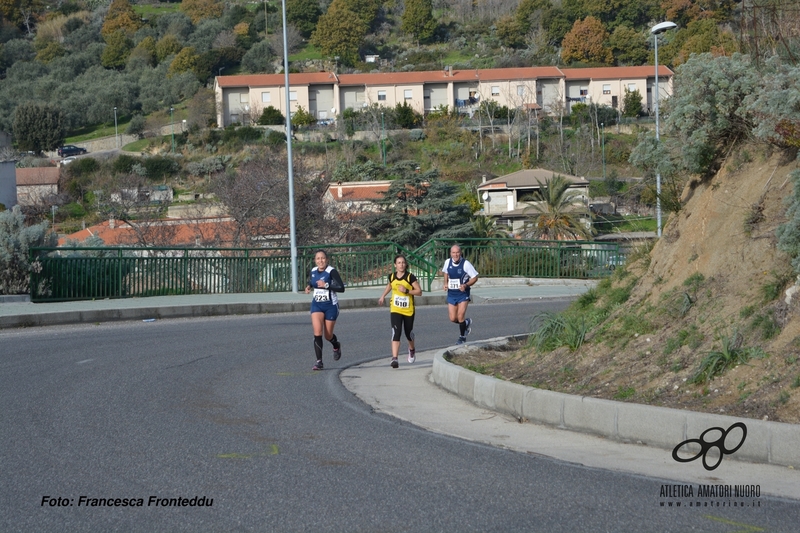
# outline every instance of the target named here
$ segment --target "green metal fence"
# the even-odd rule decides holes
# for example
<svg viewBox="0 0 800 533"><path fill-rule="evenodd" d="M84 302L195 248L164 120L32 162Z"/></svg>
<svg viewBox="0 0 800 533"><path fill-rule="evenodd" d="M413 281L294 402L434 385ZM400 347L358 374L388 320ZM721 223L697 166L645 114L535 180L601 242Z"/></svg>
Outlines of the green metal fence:
<svg viewBox="0 0 800 533"><path fill-rule="evenodd" d="M283 292L291 290L291 253L289 248L250 249L222 248L197 249L193 248L70 247L66 248L35 248L31 250L31 302L177 295L260 292ZM412 271L419 278L423 289L429 291L453 244L459 242L466 257L472 262L483 277L594 278L608 275L621 256L618 245L592 242L525 241L510 239L435 239L412 251L390 242L361 243L325 246L331 264L336 267L348 287L384 286L392 270L394 256L399 253L406 255ZM314 255L319 246L298 247L297 274L302 288L314 263Z"/></svg>
<svg viewBox="0 0 800 533"><path fill-rule="evenodd" d="M206 249L184 248L88 247L64 248L36 248L32 250L31 298L33 302L171 295L291 291L292 285L290 248L250 249L212 248ZM398 253L404 253L414 265L422 286L429 291L435 271L425 260L393 243L379 242L325 246L331 261L349 286L383 286L392 270L393 258ZM318 247L298 247L298 277L302 288L314 263L314 255Z"/></svg>
<svg viewBox="0 0 800 533"><path fill-rule="evenodd" d="M570 278L585 279L606 277L620 261L622 254L618 244L586 241L547 241L508 239L435 239L427 242L415 251L416 254L437 265L441 268L449 255L450 248L455 244L460 244L463 254L475 267L482 277Z"/></svg>

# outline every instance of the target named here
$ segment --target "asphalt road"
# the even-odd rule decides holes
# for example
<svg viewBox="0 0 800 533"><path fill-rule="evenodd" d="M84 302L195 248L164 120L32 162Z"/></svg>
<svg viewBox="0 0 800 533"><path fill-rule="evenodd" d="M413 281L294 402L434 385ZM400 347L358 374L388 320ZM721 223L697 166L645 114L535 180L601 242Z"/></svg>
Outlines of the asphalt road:
<svg viewBox="0 0 800 533"><path fill-rule="evenodd" d="M758 508L668 509L658 507L661 480L588 468L472 443L424 431L373 411L341 386L336 369L389 354L389 322L386 308L344 311L335 330L343 344L343 360L333 364L327 342L324 372L310 372L313 361L310 322L307 313L122 323L0 331L0 392L2 399L0 446L3 482L0 486L0 531L318 531L357 532L434 531L659 532L798 531L800 503L761 497ZM561 306L563 302L472 305L473 338L488 338L525 332L532 313ZM445 307L419 307L415 329L419 351L454 343L458 328L447 321ZM165 506L155 499L196 498L214 503L206 506ZM98 498L121 498L142 506L95 506Z"/></svg>

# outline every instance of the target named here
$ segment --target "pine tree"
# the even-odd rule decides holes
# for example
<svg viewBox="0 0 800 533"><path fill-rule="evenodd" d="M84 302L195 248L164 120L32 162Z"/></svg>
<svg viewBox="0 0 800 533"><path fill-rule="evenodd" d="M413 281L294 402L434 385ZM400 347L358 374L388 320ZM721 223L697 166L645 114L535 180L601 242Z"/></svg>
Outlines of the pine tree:
<svg viewBox="0 0 800 533"><path fill-rule="evenodd" d="M56 148L62 143L66 133L65 120L61 110L49 104L41 104L33 102L28 102L18 105L14 114L13 128L14 136L20 149L38 152L45 150L51 150Z"/></svg>
<svg viewBox="0 0 800 533"><path fill-rule="evenodd" d="M405 32L415 37L418 42L425 42L430 40L434 36L437 26L437 24L433 16L432 0L406 0L405 5L405 9L402 16L402 22L401 29Z"/></svg>
<svg viewBox="0 0 800 533"><path fill-rule="evenodd" d="M381 203L383 211L368 224L368 230L376 239L390 241L408 247L415 248L432 238L445 238L468 237L472 235L469 205L456 202L461 190L456 183L438 180L438 170L434 169L424 172L418 172L418 165L412 161L405 161L397 164L391 169L392 173L398 176L391 184Z"/></svg>
<svg viewBox="0 0 800 533"><path fill-rule="evenodd" d="M346 6L344 0L333 0L326 14L320 18L311 40L312 44L316 46L325 54L329 56L338 56L343 64L352 64L359 60L358 50L367 32L368 27L357 14Z"/></svg>

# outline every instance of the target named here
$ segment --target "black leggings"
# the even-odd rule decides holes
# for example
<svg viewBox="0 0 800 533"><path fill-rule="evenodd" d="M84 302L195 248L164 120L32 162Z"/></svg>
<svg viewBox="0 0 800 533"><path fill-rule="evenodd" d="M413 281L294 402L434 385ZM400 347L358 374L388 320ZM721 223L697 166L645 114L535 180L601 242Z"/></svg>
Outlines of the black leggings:
<svg viewBox="0 0 800 533"><path fill-rule="evenodd" d="M401 333L404 329L407 340L411 341L414 339L413 332L414 315L409 316L396 313L390 313L391 320L392 332L392 340L398 342L401 340Z"/></svg>

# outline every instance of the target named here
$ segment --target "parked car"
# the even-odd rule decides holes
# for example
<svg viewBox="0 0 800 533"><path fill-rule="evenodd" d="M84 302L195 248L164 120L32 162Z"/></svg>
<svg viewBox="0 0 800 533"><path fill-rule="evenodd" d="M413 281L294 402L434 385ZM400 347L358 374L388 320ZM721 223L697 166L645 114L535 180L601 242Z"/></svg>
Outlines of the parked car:
<svg viewBox="0 0 800 533"><path fill-rule="evenodd" d="M60 157L65 157L77 155L86 154L87 150L84 148L73 145L65 145L58 148L57 152Z"/></svg>

